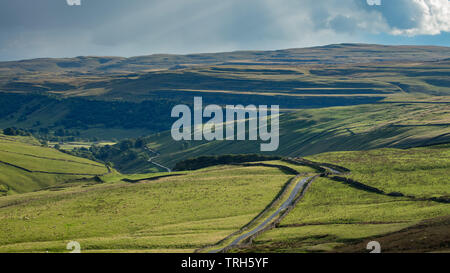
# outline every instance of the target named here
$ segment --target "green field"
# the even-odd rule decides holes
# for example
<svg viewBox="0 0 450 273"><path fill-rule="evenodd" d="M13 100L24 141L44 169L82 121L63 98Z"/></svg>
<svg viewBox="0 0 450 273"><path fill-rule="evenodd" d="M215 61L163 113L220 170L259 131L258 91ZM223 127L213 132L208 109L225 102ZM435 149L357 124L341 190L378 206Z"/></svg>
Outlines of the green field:
<svg viewBox="0 0 450 273"><path fill-rule="evenodd" d="M338 152L315 155L307 158L316 161L324 161L335 164L344 166L350 169L351 173L344 176L359 181L364 181L365 184L381 189L387 193L394 192L400 192L406 195L412 195L418 197L449 197L450 157L450 147L448 144L419 148L413 148L404 150L400 149L383 149L361 152Z"/></svg>
<svg viewBox="0 0 450 273"><path fill-rule="evenodd" d="M241 227L251 220L273 200L291 176L275 168L259 167L236 167L222 166L204 169L182 176L165 178L158 180L133 184L121 182L67 189L59 192L43 192L3 197L0 201L0 252L46 252L63 252L68 241L75 240L81 243L84 252L95 251L131 252L138 251L177 251L191 251L209 244L215 243Z"/></svg>
<svg viewBox="0 0 450 273"><path fill-rule="evenodd" d="M380 241L384 252L450 252L450 182L450 57L450 47L341 44L301 49L181 55L154 55L128 58L112 57L83 57L60 59L39 59L16 62L0 62L0 122L0 138L0 252L67 252L66 245L69 241L79 241L83 252L205 252L225 249L232 252L366 252L367 241ZM174 141L169 130L176 119L171 117L171 111L178 103L192 106L195 95L203 97L203 105L280 105L279 149L270 153L261 152L260 141ZM239 239L257 230L265 225L258 236Z"/></svg>
<svg viewBox="0 0 450 273"><path fill-rule="evenodd" d="M318 171L309 167L278 160L259 162L275 167L253 166L251 162L241 166L222 165L193 171L178 172L166 177L167 173L154 174L124 175L113 173L103 176L102 180L107 183L74 186L56 191L43 191L0 197L0 252L64 252L67 243L74 240L81 244L83 252L190 252L218 243L248 224L259 215L261 219L247 227L251 229L273 212L281 201L276 201L273 207L268 207L295 176L274 166L284 165L306 175L314 175ZM416 226L425 220L450 216L449 204L429 200L395 197L356 188L344 183L332 180L332 176L317 178L301 200L276 227L255 238L252 245L230 251L273 252L301 252L344 251L346 247L380 236L395 234ZM449 158L445 157L450 147L443 145L405 150L383 149L360 152L325 153L307 159L336 164L350 169L351 173L346 175L362 183L392 191L403 192L423 198L448 196L450 189L446 179L447 172L431 173L435 179L432 183L420 171L429 162L442 162L434 166L444 170L448 169ZM380 180L408 174L408 179L386 188L358 174L371 166L371 162L376 160L385 165L374 166L373 175ZM442 246L435 249L425 248L424 251L445 250L448 243L445 233L440 231ZM426 194L420 195L421 189L418 185L428 188ZM408 242L400 240L403 248L408 249ZM359 157L361 164L349 164ZM357 248L352 251L364 252ZM412 160L421 157L425 160ZM220 245L225 246L229 239Z"/></svg>
<svg viewBox="0 0 450 273"><path fill-rule="evenodd" d="M327 153L309 157L309 159L336 164L350 169L352 173L344 175L364 184L379 188L386 192L398 192L419 197L419 199L412 199L408 197L395 197L368 191L352 187L347 184L323 177L315 181L303 199L277 227L256 238L252 246L238 251L267 252L308 252L337 251L342 247L362 241L367 243L372 238L398 232L415 226L428 219L437 219L441 217L450 217L450 204L420 199L420 198L439 197L448 197L450 193L450 186L448 182L450 161L448 145L418 148L403 150L395 149L383 149L360 152L345 152ZM450 250L448 234L441 231L437 238L441 240L440 250ZM398 239L397 246L411 250L409 238L413 241L419 238L412 236ZM352 248L352 251L365 252L362 243L359 249ZM432 251L432 248L424 251Z"/></svg>
<svg viewBox="0 0 450 273"><path fill-rule="evenodd" d="M0 187L3 189L2 194L24 193L41 189L69 182L75 182L81 179L90 179L98 175L102 175L108 173L108 169L100 163L77 157L71 156L51 148L43 147L34 139L30 137L16 137L0 135Z"/></svg>

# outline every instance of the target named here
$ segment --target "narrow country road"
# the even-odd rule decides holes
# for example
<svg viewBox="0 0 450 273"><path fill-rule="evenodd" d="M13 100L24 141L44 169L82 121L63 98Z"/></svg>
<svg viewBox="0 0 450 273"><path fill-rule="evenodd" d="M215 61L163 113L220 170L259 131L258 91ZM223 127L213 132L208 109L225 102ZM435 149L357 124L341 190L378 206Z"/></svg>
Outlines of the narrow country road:
<svg viewBox="0 0 450 273"><path fill-rule="evenodd" d="M299 181L291 192L289 198L269 217L263 222L256 227L249 231L243 234L238 237L225 247L220 249L210 251L209 253L217 253L236 246L241 242L246 239L254 235L263 230L278 216L286 209L295 204L296 197L302 190L307 183L313 180L316 176L309 176ZM342 172L328 166L325 166L319 163L313 163L330 173L335 175L342 174ZM295 158L292 160L296 161L302 165L303 163Z"/></svg>
<svg viewBox="0 0 450 273"><path fill-rule="evenodd" d="M217 253L222 251L223 249L231 247L236 246L243 240L257 233L262 230L274 219L279 216L282 211L286 209L293 204L295 199L298 194L303 188L306 183L311 180L315 176L311 176L302 179L297 183L295 187L292 191L288 199L269 217L263 222L253 229L243 234L231 242L230 244L223 248L211 251L209 253Z"/></svg>
<svg viewBox="0 0 450 273"><path fill-rule="evenodd" d="M337 175L342 174L341 172L329 167L323 166L320 167L327 169L330 173Z"/></svg>
<svg viewBox="0 0 450 273"><path fill-rule="evenodd" d="M146 149L150 152L154 154L156 154L156 156L152 157L149 158L148 162L166 170L167 170L167 172L171 173L172 171L171 169L158 163L153 161L155 159L159 157L160 155L160 153L151 149L147 147L144 148Z"/></svg>

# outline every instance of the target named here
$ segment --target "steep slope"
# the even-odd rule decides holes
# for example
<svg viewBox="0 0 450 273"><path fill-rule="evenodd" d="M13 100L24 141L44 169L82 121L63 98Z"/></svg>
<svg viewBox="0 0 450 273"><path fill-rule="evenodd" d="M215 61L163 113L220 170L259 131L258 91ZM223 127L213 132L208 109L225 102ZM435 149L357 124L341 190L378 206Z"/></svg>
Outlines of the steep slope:
<svg viewBox="0 0 450 273"><path fill-rule="evenodd" d="M280 130L279 149L271 154L290 156L302 156L331 151L364 150L385 147L405 148L442 143L448 143L450 139L450 118L447 104L414 103L394 104L365 105L346 107L339 107L303 110L287 113L280 117ZM205 155L254 153L260 153L260 141L186 141L174 142L169 131L149 137L149 147L162 153L157 161L169 166L174 166L177 162L187 158Z"/></svg>

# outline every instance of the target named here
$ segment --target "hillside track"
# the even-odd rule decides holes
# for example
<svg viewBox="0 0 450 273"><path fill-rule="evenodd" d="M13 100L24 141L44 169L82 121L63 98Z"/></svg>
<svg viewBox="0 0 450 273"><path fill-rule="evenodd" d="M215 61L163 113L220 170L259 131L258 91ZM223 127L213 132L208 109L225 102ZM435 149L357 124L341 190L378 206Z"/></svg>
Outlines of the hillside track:
<svg viewBox="0 0 450 273"><path fill-rule="evenodd" d="M272 214L261 223L255 227L239 236L226 246L222 248L210 251L208 253L216 253L225 252L233 248L238 246L242 243L251 240L256 236L265 231L275 226L295 205L303 196L309 185L317 176L310 176L303 178L299 180L300 176L296 176L294 180L298 180L293 190L289 191L288 187L281 195L289 194L289 195L288 199L283 202ZM267 211L271 209L271 206L265 209ZM261 214L265 213L263 211Z"/></svg>
<svg viewBox="0 0 450 273"><path fill-rule="evenodd" d="M264 232L273 228L279 224L283 218L287 216L287 215L304 196L312 183L318 176L339 175L350 172L350 170L340 166L324 163L319 163L306 160L302 158L289 158L285 161L295 164L313 167L315 169L320 173L313 176L309 176L299 180L292 191L288 192L289 190L287 186L281 195L289 194L289 198L281 204L274 213L273 213L261 223L255 227L239 236L226 246L222 248L209 251L209 253L220 253L226 252L233 248L238 247L247 243L251 243L254 238ZM270 210L273 207L269 206L259 215L261 215ZM299 179L301 175L296 175L295 180ZM235 233L228 236L228 238L237 234ZM201 250L197 250L199 253Z"/></svg>
<svg viewBox="0 0 450 273"><path fill-rule="evenodd" d="M160 153L147 147L145 147L146 150L156 155L157 156L150 157L147 161L161 168L166 170L167 172L171 173L172 171L171 169L165 166L154 161L154 159L158 158L160 155Z"/></svg>

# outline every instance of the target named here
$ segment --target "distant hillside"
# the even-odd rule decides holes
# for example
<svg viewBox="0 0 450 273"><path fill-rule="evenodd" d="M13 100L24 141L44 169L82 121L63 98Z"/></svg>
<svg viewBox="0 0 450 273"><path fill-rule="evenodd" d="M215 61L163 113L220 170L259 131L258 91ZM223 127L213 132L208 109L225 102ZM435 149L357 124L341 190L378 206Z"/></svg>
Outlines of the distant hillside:
<svg viewBox="0 0 450 273"><path fill-rule="evenodd" d="M56 72L85 72L108 73L141 72L156 69L181 68L188 66L222 64L226 63L247 65L252 64L342 64L379 62L407 62L416 61L420 62L441 60L450 57L450 48L433 46L393 46L362 44L335 44L331 45L306 48L299 48L269 51L242 51L218 53L190 54L186 55L160 54L127 58L119 57L103 57L83 56L72 58L46 58L8 62L0 62L0 71L20 73L41 71Z"/></svg>
<svg viewBox="0 0 450 273"><path fill-rule="evenodd" d="M298 109L369 104L387 101L429 101L450 102L450 62L450 47L414 47L343 44L322 47L259 52L244 52L186 55L158 55L130 58L81 57L74 59L43 59L0 63L0 127L18 127L38 130L75 129L88 136L97 135L102 138L116 138L133 137L170 129L170 110L176 103L192 104L194 96L202 96L206 104L277 104L283 109ZM119 70L105 69L112 61Z"/></svg>
<svg viewBox="0 0 450 273"><path fill-rule="evenodd" d="M284 113L295 110L372 104L382 107L388 102L426 102L450 104L450 47L364 45L360 44L342 44L319 47L270 51L243 51L239 52L183 55L154 55L130 58L102 57L80 57L72 59L40 59L0 63L0 128L14 127L54 134L59 130L70 130L82 138L110 140L139 137L169 130L174 120L169 117L173 106L180 103L192 105L194 96L202 96L205 104L279 105ZM387 115L381 118L395 118ZM369 117L364 117L369 124Z"/></svg>
<svg viewBox="0 0 450 273"><path fill-rule="evenodd" d="M187 96L202 95L206 97L221 96L230 101L243 98L261 101L267 100L266 96L276 96L287 108L299 108L310 105L314 107L326 105L331 106L329 102L324 102L320 105L314 102L314 96L344 100L333 105L350 105L377 101L393 94L402 93L423 93L436 96L449 95L450 64L446 61L450 56L450 47L390 46L343 44L311 48L256 52L252 51L224 53L185 55L155 55L130 58L80 57L72 59L39 59L14 62L0 62L0 91L39 94L50 94L65 97L86 97L107 100L123 100L132 101L153 100L157 98L172 98L185 101ZM286 96L295 102L287 103Z"/></svg>
<svg viewBox="0 0 450 273"><path fill-rule="evenodd" d="M386 147L405 148L437 144L450 142L450 117L447 104L403 104L390 104L368 105L301 110L280 116L280 131L279 150L269 154L288 156L303 156L333 151L365 150ZM175 142L168 131L151 137L146 141L152 149L156 150L162 154L156 161L166 165L172 167L178 162L188 158L209 155L255 153L260 153L260 141L185 141Z"/></svg>

